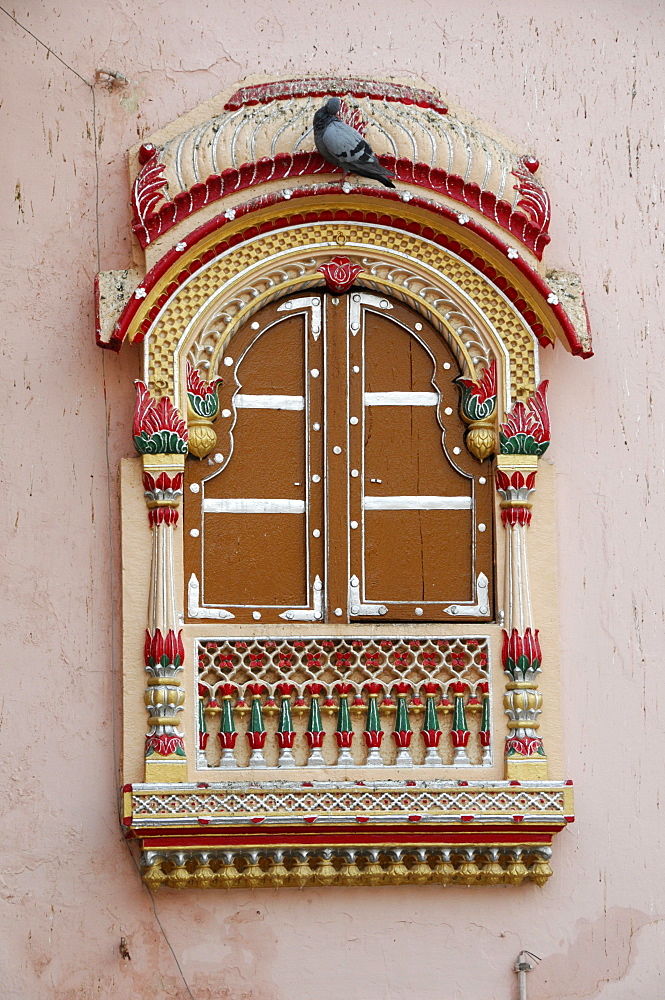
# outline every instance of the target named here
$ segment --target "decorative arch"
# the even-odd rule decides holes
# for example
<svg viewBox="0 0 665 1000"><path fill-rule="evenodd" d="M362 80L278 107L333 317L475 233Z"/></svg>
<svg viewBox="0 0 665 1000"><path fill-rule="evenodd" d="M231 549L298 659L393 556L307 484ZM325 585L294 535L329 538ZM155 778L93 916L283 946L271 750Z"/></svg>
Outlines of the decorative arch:
<svg viewBox="0 0 665 1000"><path fill-rule="evenodd" d="M553 595L544 558L547 523L536 530L535 552L527 552L535 485L547 496L549 472L537 465L550 440L545 383L540 383L538 350L559 340L573 353L589 357L591 348L581 288L575 276L544 269L539 260L549 239L550 206L535 159L446 105L434 91L387 82L314 78L246 86L225 94L153 136L132 153L134 231L145 254L145 271L111 272L96 279L99 346L119 350L124 341L142 344L144 372L138 387L134 434L143 475L129 462L123 490L125 553L125 825L142 841L144 878L153 886L408 882L543 882L548 878L551 836L573 818L571 784L552 771L546 747L559 739L555 683L546 676L547 706L538 688L542 656L537 627L547 617L545 655L554 667ZM325 330L332 321L365 368L365 325L379 323L382 304L398 313L405 333L426 329L437 376L424 385L422 373L390 389L365 390L347 405L349 468L340 478L323 448L317 481L338 478L342 509L406 511L397 532L408 536L411 516L431 526L429 511L469 510L472 545L491 555L471 576L472 594L440 601L432 614L409 600L393 612L368 596L353 559L366 524L359 514L348 537L348 596L327 604L331 577L319 538L329 532L332 491L317 515L315 550L322 570L308 573L308 600L286 614L256 603L252 618L203 599L202 551L210 551L221 580L233 567L228 533L203 544L206 512L249 512L241 530L253 537L252 517L307 515L315 494L228 499L222 482L232 454L224 443L243 407L266 412L250 427L269 427L273 410L298 447L313 456L318 433L343 434L334 406L315 418L305 359L318 350L326 376ZM428 405L474 485L467 496L421 494L416 475L404 496L367 487L360 434L379 403L401 428L405 412L423 419ZM244 396L228 349L292 302L301 322L291 327L289 343L302 345L303 389L289 395L279 388ZM340 176L313 151L310 120L324 95L339 94L348 120L366 136L396 178L395 192ZM149 599L143 658L149 681L144 693L136 670L141 594ZM149 712L142 761L134 741L143 702ZM136 519L145 500L152 551L149 559ZM496 501L489 518L477 503L494 488ZM297 444L296 425L315 435ZM456 559L451 535L440 552ZM210 500L205 485L215 479L218 494ZM269 537L268 519L255 537Z"/></svg>

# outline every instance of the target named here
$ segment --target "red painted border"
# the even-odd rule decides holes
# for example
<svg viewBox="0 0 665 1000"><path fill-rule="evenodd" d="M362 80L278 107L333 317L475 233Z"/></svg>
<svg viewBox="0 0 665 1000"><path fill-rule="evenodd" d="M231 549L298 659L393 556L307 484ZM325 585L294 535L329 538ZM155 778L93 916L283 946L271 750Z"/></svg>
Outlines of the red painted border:
<svg viewBox="0 0 665 1000"><path fill-rule="evenodd" d="M132 228L143 248L198 210L232 194L270 181L321 174L339 173L316 152L299 152L294 154L280 154L209 176L206 181L195 184L187 191L176 194L173 200L163 203L157 211L134 221ZM422 163L414 163L408 159L383 156L379 159L395 176L397 180L447 196L480 213L495 222L534 253L539 260L551 238L548 233L549 213L544 215L541 224L536 224L509 202L497 199L492 192L482 191L476 183L466 183L462 177ZM377 192L394 200L401 200L399 191ZM519 177L515 188L520 191Z"/></svg>
<svg viewBox="0 0 665 1000"><path fill-rule="evenodd" d="M246 106L269 103L275 100L285 100L306 97L325 97L350 95L357 98L367 98L377 100L384 100L431 109L443 114L447 113L448 107L432 92L390 82L380 82L358 78L313 77L309 78L280 81L241 88L235 92L224 106L224 110L234 111Z"/></svg>
<svg viewBox="0 0 665 1000"><path fill-rule="evenodd" d="M426 226L398 217L373 211L326 210L321 209L265 222L219 242L182 270L168 286L143 321L136 339L140 341L149 329L158 313L182 282L225 250L259 234L309 222L330 221L354 221L384 225L421 236L455 253L472 264L509 298L529 325L542 346L552 346L542 326L515 288L490 264L457 241ZM119 351L128 329L144 297L181 256L181 252L172 247L147 273L121 314L109 342L96 341L100 347ZM272 205L318 195L344 195L340 183L295 190L288 199L281 191L267 194L235 207L234 219L246 216ZM564 333L573 354L586 358L593 354L579 339L574 327L562 306L558 303L550 305L553 315ZM231 221L224 215L218 215L186 235L187 250L217 230L221 230ZM518 256L511 261L545 300L551 291L538 273ZM474 220L469 220L464 226L505 255L509 245ZM414 196L409 202L436 215L458 221L457 212ZM400 196L368 186L360 186L353 189L353 193L392 202L386 209L393 208Z"/></svg>
<svg viewBox="0 0 665 1000"><path fill-rule="evenodd" d="M133 830L134 835L142 841L144 849L183 849L200 847L202 843L209 848L233 846L243 849L282 846L378 846L393 843L401 847L425 845L512 844L551 844L552 838L567 825L563 821L560 825L546 824L520 829L484 825L476 827L468 824L463 828L440 826L422 829L398 824L392 826L382 825L369 830L366 826L353 828L332 826L313 829L290 826L272 826L268 831L260 832L255 829L224 829L205 827L198 832L192 828Z"/></svg>

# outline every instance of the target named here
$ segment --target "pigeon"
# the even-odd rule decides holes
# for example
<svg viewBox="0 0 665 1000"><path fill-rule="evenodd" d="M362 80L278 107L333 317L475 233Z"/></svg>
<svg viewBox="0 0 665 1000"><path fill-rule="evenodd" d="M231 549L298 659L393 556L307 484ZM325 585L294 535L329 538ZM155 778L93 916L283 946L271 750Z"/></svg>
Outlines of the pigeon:
<svg viewBox="0 0 665 1000"><path fill-rule="evenodd" d="M314 115L313 128L316 147L321 156L330 163L341 168L345 171L374 179L390 189L395 187L391 179L394 175L390 174L380 163L367 141L353 128L338 117L341 104L339 97L332 97Z"/></svg>

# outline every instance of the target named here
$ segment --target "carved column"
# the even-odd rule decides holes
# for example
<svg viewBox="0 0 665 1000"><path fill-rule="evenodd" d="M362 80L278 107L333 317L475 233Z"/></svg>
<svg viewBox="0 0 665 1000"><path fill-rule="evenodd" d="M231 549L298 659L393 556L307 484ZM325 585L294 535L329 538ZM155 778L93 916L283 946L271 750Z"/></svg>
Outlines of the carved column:
<svg viewBox="0 0 665 1000"><path fill-rule="evenodd" d="M185 655L174 588L173 533L178 522L178 507L181 499L185 457L187 452L187 429L177 410L167 397L155 400L142 382L136 382L137 396L134 424L134 443L143 460L143 482L150 526L152 531L152 555L145 649L145 667L148 677L144 699L148 714L148 728L145 747L145 780L149 782L179 782L187 780L187 763L183 736L178 730L178 718L183 709L185 696L181 680Z"/></svg>
<svg viewBox="0 0 665 1000"><path fill-rule="evenodd" d="M508 718L509 733L505 744L506 778L547 779L547 759L542 740L538 734L542 697L538 690L537 676L541 667L541 652L532 616L527 551L527 535L532 515L531 497L535 488L538 459L549 445L550 431L546 400L547 382L543 382L527 403L517 402L500 430L501 453L497 458L496 485L501 498L500 506L506 541L504 601L505 622L502 661L507 678L504 699L504 708Z"/></svg>

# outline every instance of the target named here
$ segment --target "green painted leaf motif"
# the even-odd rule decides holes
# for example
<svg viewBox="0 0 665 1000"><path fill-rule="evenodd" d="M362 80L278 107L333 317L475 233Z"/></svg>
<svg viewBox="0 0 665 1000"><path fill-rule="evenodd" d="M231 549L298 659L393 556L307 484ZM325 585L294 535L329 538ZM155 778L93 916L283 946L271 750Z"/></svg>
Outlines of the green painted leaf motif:
<svg viewBox="0 0 665 1000"><path fill-rule="evenodd" d="M150 436L143 430L140 435L134 435L134 442L136 450L140 454L187 454L187 443L175 432L163 430L154 433Z"/></svg>
<svg viewBox="0 0 665 1000"><path fill-rule="evenodd" d="M493 414L496 403L496 397L489 397L481 403L476 396L471 396L469 401L468 410L473 420L486 420Z"/></svg>
<svg viewBox="0 0 665 1000"><path fill-rule="evenodd" d="M528 670L530 666L530 662L528 658L524 653L518 659L517 663L517 667L523 674Z"/></svg>
<svg viewBox="0 0 665 1000"><path fill-rule="evenodd" d="M188 392L188 397L191 407L198 416L205 417L212 420L218 415L219 403L216 392L214 392L202 397Z"/></svg>
<svg viewBox="0 0 665 1000"><path fill-rule="evenodd" d="M134 443L137 451L141 454L152 453L149 451L150 445L150 440L144 430L140 435L134 435Z"/></svg>
<svg viewBox="0 0 665 1000"><path fill-rule="evenodd" d="M537 753L543 756L547 756L546 755L543 745L541 744L538 748Z"/></svg>
<svg viewBox="0 0 665 1000"><path fill-rule="evenodd" d="M500 432L501 454L534 455L541 456L549 446L549 441L543 442L539 442L531 435L521 433L508 437L502 432Z"/></svg>
<svg viewBox="0 0 665 1000"><path fill-rule="evenodd" d="M184 757L186 756L184 749L180 746L176 746L175 753L177 756Z"/></svg>
<svg viewBox="0 0 665 1000"><path fill-rule="evenodd" d="M145 756L148 757L152 756L155 752L153 747L149 747L146 751Z"/></svg>

